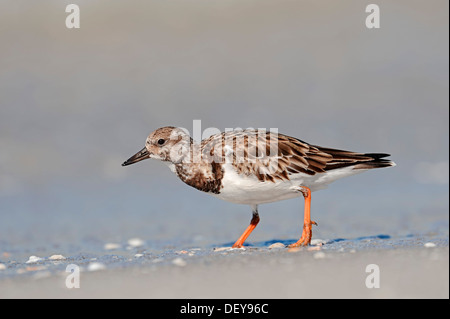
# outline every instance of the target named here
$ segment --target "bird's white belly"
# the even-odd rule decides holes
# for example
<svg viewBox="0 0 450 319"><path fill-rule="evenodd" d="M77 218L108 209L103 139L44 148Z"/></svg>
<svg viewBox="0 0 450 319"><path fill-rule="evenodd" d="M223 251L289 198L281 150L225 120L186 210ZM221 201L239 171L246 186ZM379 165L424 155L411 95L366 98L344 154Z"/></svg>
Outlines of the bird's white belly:
<svg viewBox="0 0 450 319"><path fill-rule="evenodd" d="M255 175L247 176L243 174L238 174L231 164L224 164L224 175L222 181L222 187L219 194L211 194L221 199L235 203L253 205L267 203L294 198L303 195L299 190L299 186L307 186L313 191L326 188L328 184L340 178L356 174L366 170L354 170L350 167L346 167L341 169L337 169L326 173L313 175L299 174L291 175L289 180L278 180L274 182L269 181L261 182Z"/></svg>
<svg viewBox="0 0 450 319"><path fill-rule="evenodd" d="M223 200L235 203L252 205L273 202L297 197L301 195L301 193L292 188L295 184L291 181L280 181L272 182L268 181L264 182L259 181L256 176L247 176L243 174L238 174L231 165L224 165L224 175L222 181L222 187L219 194L212 194L215 196Z"/></svg>

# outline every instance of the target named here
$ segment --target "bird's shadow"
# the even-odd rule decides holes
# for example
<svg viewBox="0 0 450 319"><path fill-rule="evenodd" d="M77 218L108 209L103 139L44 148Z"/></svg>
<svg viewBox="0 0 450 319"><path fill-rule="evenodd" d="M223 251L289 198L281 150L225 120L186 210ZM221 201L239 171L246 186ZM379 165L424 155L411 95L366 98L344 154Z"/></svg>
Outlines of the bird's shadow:
<svg viewBox="0 0 450 319"><path fill-rule="evenodd" d="M355 243L368 240L381 239L390 239L392 236L385 234L379 234L377 235L364 236L353 238L338 238L334 239L326 240L326 245L342 242L353 242ZM276 243L281 243L287 246L291 244L296 243L299 239L270 239L272 240L253 242L248 242L244 243L244 247L264 248ZM230 247L235 243L233 242L220 243L222 244L212 245L215 247Z"/></svg>

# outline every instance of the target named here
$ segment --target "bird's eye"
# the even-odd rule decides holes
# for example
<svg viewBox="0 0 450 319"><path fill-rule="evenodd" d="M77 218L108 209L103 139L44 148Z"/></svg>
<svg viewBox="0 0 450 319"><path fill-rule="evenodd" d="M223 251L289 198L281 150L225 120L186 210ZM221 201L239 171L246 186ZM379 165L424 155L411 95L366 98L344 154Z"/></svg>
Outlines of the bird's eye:
<svg viewBox="0 0 450 319"><path fill-rule="evenodd" d="M164 139L160 139L156 142L160 145L162 145L166 142L165 141Z"/></svg>

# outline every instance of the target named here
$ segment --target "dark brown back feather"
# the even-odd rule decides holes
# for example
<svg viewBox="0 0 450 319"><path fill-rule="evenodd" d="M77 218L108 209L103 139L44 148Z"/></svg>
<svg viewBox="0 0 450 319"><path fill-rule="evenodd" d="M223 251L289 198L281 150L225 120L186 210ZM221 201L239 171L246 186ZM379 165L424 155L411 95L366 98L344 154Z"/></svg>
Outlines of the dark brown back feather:
<svg viewBox="0 0 450 319"><path fill-rule="evenodd" d="M253 130L226 132L213 136L202 141L202 149L207 149L212 154L224 160L225 156L225 141L232 141L231 163L239 174L254 175L261 181L290 180L290 176L301 173L309 175L314 175L340 168L352 166L356 169L366 169L393 166L393 162L382 158L390 155L382 153L360 153L317 146L309 144L296 138L281 134ZM220 155L215 153L219 146L222 151ZM271 154L271 148L276 150L276 154ZM238 136L240 142L236 142ZM266 148L264 152L261 146Z"/></svg>

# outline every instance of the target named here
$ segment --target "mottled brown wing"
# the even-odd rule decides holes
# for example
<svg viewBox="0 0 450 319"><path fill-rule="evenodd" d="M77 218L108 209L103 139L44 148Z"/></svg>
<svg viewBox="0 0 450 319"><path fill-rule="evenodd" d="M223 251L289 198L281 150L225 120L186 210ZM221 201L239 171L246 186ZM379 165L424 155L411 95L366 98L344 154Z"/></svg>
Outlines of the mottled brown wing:
<svg viewBox="0 0 450 319"><path fill-rule="evenodd" d="M238 173L248 175L254 174L260 181L289 180L289 175L301 173L311 175L324 172L327 164L332 158L332 156L309 144L292 137L281 134L258 130L245 130L241 131L224 132L223 134L214 135L202 142L202 158L217 163L231 163L236 169Z"/></svg>
<svg viewBox="0 0 450 319"><path fill-rule="evenodd" d="M309 144L296 138L281 134L259 130L245 130L243 131L235 131L214 135L202 142L202 158L217 163L231 163L239 174L254 175L261 181L289 180L291 175L302 173L308 175L313 175L335 169L352 166L356 169L365 169L392 166L392 161L380 159L390 155L373 153L369 154L359 153L322 147Z"/></svg>

